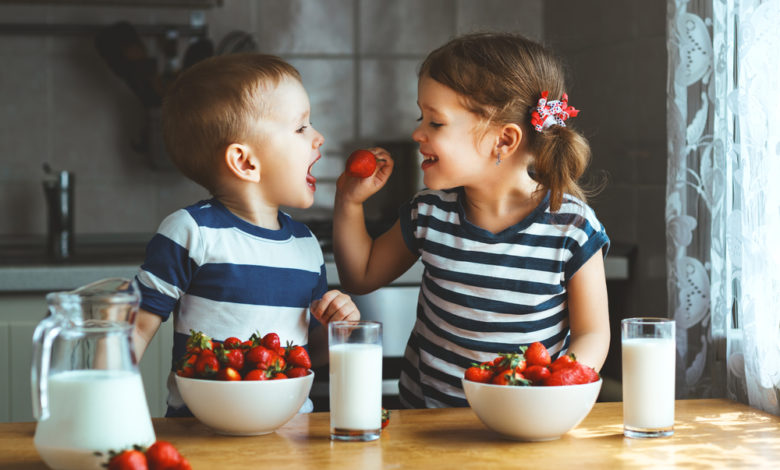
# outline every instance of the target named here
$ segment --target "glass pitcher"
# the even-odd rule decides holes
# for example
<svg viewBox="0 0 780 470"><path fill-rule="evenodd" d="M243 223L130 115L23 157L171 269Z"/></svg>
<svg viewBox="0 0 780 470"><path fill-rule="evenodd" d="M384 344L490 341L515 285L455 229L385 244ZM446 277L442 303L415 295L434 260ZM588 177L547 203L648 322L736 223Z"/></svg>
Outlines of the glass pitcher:
<svg viewBox="0 0 780 470"><path fill-rule="evenodd" d="M33 360L31 372L33 413L38 422L34 438L35 447L46 464L53 469L104 469L111 451L118 452L136 445L147 447L156 440L132 342L133 325L140 300L140 293L135 280L112 278L95 282L72 291L47 294L49 314L35 329L33 337Z"/></svg>

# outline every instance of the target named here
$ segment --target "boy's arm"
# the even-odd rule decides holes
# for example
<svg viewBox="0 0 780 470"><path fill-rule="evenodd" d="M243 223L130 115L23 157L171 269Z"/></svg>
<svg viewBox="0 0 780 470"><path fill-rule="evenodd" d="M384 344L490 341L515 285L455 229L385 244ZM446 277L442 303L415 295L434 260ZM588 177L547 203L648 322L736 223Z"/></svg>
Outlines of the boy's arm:
<svg viewBox="0 0 780 470"><path fill-rule="evenodd" d="M567 283L568 298L569 320L571 332L571 340L568 351L576 355L577 360L599 371L603 365L609 349L610 339L610 329L607 292L602 251L598 250L572 277Z"/></svg>
<svg viewBox="0 0 780 470"><path fill-rule="evenodd" d="M133 334L133 343L138 361L139 363L148 345L161 325L162 319L160 316L141 309L139 309L136 319Z"/></svg>

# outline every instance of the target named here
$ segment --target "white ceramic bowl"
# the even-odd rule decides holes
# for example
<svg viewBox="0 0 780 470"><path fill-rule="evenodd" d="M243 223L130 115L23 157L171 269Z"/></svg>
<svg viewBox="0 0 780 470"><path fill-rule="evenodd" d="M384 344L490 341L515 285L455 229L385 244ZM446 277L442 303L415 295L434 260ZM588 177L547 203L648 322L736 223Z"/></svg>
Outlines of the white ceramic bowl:
<svg viewBox="0 0 780 470"><path fill-rule="evenodd" d="M602 384L602 380L588 384L561 386L506 386L480 383L462 379L463 386L468 402L483 424L492 430L512 439L527 441L540 441L556 439L575 427L588 415L598 396Z"/></svg>
<svg viewBox="0 0 780 470"><path fill-rule="evenodd" d="M253 381L225 381L175 377L178 388L184 401L196 418L220 434L237 435L256 435L270 433L282 426L295 416L308 397L315 375L311 371L307 376L277 380Z"/></svg>

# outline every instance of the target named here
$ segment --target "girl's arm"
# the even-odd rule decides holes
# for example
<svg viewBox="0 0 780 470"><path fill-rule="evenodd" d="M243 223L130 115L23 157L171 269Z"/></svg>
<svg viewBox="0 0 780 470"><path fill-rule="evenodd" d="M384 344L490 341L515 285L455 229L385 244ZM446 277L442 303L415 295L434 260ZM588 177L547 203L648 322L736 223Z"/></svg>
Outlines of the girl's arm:
<svg viewBox="0 0 780 470"><path fill-rule="evenodd" d="M374 240L366 231L363 203L369 197L384 186L392 171L393 162L389 154L381 149L371 149L375 154L385 161L378 162L378 169L373 176L363 179L351 177L345 173L341 175L337 183L337 190L334 207L334 255L338 270L340 283L346 291L355 294L365 294L389 283L411 267L418 258L406 246L401 233L400 225L398 221L386 232Z"/></svg>
<svg viewBox="0 0 780 470"><path fill-rule="evenodd" d="M568 351L575 354L577 360L599 371L603 365L609 349L610 339L610 329L606 283L602 252L599 250L574 274L567 284L569 317L571 333L571 341Z"/></svg>

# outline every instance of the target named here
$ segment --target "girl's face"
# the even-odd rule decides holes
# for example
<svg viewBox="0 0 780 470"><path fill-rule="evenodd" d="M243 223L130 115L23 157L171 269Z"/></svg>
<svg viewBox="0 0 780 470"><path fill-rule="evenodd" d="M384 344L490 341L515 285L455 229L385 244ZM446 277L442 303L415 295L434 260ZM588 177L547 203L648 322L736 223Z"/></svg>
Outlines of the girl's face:
<svg viewBox="0 0 780 470"><path fill-rule="evenodd" d="M458 94L450 88L427 76L422 76L418 83L418 106L421 111L420 123L412 134L412 139L420 145L420 152L424 158L421 167L424 173L424 185L431 189L445 189L460 186L468 186L482 182L481 177L490 163L494 161L494 148L495 138L489 130L484 136L479 135L481 121L480 117L466 109L461 103Z"/></svg>
<svg viewBox="0 0 780 470"><path fill-rule="evenodd" d="M300 208L308 208L313 204L316 187L316 179L311 173L312 166L321 156L319 148L324 144L324 137L312 127L310 120L310 106L308 96L302 85L295 79L283 79L267 99L269 111L258 125L258 138L254 139L254 150L259 156L261 167L261 192L267 202L273 205Z"/></svg>

